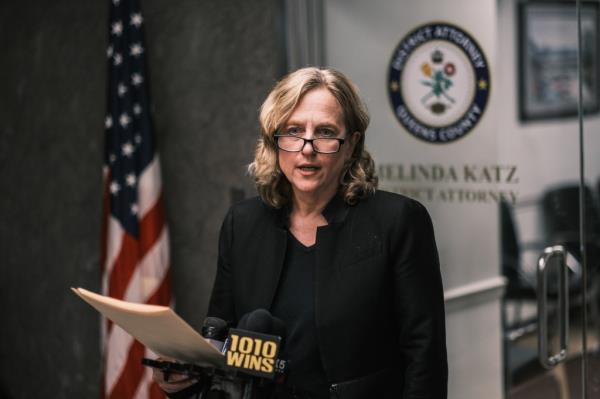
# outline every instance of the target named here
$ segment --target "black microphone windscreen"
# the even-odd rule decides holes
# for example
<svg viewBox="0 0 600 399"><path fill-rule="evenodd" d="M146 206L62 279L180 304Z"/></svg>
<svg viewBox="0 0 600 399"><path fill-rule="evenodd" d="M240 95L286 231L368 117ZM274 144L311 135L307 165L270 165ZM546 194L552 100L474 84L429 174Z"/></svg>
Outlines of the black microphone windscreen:
<svg viewBox="0 0 600 399"><path fill-rule="evenodd" d="M257 309L244 315L243 315L238 324L237 328L265 334L276 335L282 337L286 336L286 330L285 323L281 320L271 315L270 311L263 309Z"/></svg>
<svg viewBox="0 0 600 399"><path fill-rule="evenodd" d="M223 340L227 334L227 323L223 320L219 318L215 317L206 317L203 323L202 330L202 337L207 338L219 340Z"/></svg>

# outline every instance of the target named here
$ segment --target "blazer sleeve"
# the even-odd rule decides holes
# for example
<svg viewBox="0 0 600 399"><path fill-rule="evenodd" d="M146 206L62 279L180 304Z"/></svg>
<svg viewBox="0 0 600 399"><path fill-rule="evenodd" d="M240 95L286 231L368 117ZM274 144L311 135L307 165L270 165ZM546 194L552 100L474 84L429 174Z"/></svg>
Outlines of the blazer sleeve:
<svg viewBox="0 0 600 399"><path fill-rule="evenodd" d="M235 322L235 309L234 302L233 283L231 259L231 254L233 243L233 210L230 209L225 218L221 227L219 238L218 253L217 270L211 296L209 301L208 316L221 318L231 325Z"/></svg>
<svg viewBox="0 0 600 399"><path fill-rule="evenodd" d="M443 290L438 256L431 219L425 208L415 200L408 208L408 214L400 218L402 226L394 244L396 249L393 267L394 285L394 306L396 322L399 334L399 348L404 370L402 399L445 399L447 395L447 379L448 375L445 333L445 319Z"/></svg>

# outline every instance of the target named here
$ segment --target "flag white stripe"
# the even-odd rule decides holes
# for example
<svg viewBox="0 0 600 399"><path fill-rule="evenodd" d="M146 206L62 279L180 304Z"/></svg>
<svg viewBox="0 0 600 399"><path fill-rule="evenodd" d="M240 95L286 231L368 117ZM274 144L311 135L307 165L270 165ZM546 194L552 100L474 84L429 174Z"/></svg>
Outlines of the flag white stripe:
<svg viewBox="0 0 600 399"><path fill-rule="evenodd" d="M136 391L132 399L145 399L150 397L149 391L151 380L151 375L152 377L151 371L148 367L144 367L144 372L141 379Z"/></svg>
<svg viewBox="0 0 600 399"><path fill-rule="evenodd" d="M140 175L138 186L138 198L139 214L144 215L154 206L161 193L162 187L160 171L160 162L157 154L152 161L144 170Z"/></svg>
<svg viewBox="0 0 600 399"><path fill-rule="evenodd" d="M109 215L107 226L106 258L104 267L104 271L102 285L103 293L108 294L108 279L114 267L115 261L119 254L123 243L123 239L124 231L118 220L111 215Z"/></svg>
<svg viewBox="0 0 600 399"><path fill-rule="evenodd" d="M126 364L130 347L133 343L133 339L130 335L117 325L113 324L113 326L107 340L106 365L105 382L106 380L107 395L112 391L120 376Z"/></svg>

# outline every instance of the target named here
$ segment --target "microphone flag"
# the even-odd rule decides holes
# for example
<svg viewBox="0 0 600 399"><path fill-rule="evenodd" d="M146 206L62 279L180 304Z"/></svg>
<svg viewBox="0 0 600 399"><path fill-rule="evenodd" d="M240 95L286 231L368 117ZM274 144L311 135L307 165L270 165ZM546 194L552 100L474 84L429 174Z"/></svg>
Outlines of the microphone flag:
<svg viewBox="0 0 600 399"><path fill-rule="evenodd" d="M274 379L278 365L278 356L281 343L281 337L257 332L239 329L230 329L227 341L226 354L226 365L231 369L242 371L247 374L268 379Z"/></svg>

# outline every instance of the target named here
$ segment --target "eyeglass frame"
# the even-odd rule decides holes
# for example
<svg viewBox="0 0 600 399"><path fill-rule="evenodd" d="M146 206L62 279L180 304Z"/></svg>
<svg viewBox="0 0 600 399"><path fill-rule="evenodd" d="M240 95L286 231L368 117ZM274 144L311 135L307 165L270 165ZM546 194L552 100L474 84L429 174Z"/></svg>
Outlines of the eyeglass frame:
<svg viewBox="0 0 600 399"><path fill-rule="evenodd" d="M283 151L290 152L301 152L304 148L307 142L311 144L311 147L314 152L322 154L336 154L341 150L341 146L345 143L347 138L327 137L318 137L309 139L298 136L287 134L276 133L272 136L274 137L277 148ZM299 149L295 151L289 150L284 149L279 146L279 137L294 137L303 140L303 144ZM333 140L337 140L339 143L338 149L334 152L324 152L320 151L314 146L313 141L320 139Z"/></svg>

